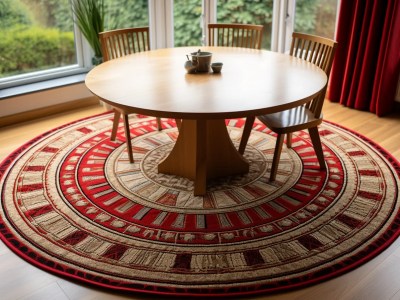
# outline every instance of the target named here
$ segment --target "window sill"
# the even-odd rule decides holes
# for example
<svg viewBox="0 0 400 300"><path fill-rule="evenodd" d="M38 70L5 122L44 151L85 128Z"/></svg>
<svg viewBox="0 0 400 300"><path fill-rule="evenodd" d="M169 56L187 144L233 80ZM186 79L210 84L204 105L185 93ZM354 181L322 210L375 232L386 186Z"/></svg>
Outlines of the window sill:
<svg viewBox="0 0 400 300"><path fill-rule="evenodd" d="M75 84L84 82L86 76L86 72L82 74L79 74L55 79L47 80L39 82L8 88L0 90L0 100L1 100L13 97L32 93L51 89L59 87L62 87Z"/></svg>

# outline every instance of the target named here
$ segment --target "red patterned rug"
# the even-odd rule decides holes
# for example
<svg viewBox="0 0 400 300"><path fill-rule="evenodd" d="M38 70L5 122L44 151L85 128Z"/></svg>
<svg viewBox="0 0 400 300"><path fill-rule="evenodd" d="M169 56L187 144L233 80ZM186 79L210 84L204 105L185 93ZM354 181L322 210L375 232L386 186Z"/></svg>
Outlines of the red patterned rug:
<svg viewBox="0 0 400 300"><path fill-rule="evenodd" d="M127 155L122 127L116 142L109 141L113 115L105 114L72 123L48 132L32 140L11 154L0 166L0 236L13 251L32 264L62 276L116 290L168 295L233 296L271 292L301 287L337 276L373 258L391 244L399 234L399 190L400 164L385 151L365 138L326 121L319 127L328 169L320 172L307 132L299 132L293 136L293 149L283 149L276 182L270 183L268 179L275 140L274 134L257 122L244 157L251 162L248 175L221 179L209 183L207 196L193 197L193 183L186 179L157 173L157 165L170 151L178 134L173 120L163 119L164 131L157 131L154 118L132 116L131 125L135 163L130 165ZM241 119L227 121L231 139L238 145L244 123Z"/></svg>

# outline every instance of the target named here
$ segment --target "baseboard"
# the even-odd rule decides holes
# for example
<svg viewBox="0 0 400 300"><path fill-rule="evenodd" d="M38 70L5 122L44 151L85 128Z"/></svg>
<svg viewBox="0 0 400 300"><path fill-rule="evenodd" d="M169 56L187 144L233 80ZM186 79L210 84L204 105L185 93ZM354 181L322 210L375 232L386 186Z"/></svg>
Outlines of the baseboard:
<svg viewBox="0 0 400 300"><path fill-rule="evenodd" d="M28 121L58 113L64 112L70 110L81 108L94 105L99 104L98 98L94 97L90 97L74 101L71 101L55 105L37 109L24 112L2 117L0 117L0 127L7 126L22 122Z"/></svg>

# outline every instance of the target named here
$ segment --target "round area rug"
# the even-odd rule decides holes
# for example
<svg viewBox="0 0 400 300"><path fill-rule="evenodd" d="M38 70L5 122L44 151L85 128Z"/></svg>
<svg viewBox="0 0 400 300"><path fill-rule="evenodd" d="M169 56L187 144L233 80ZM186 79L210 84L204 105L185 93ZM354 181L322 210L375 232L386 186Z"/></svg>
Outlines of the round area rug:
<svg viewBox="0 0 400 300"><path fill-rule="evenodd" d="M243 176L235 176L209 182L206 196L193 196L193 183L188 179L157 173L157 166L170 152L178 135L174 120L163 119L163 131L157 131L155 117L131 116L130 122L135 163L129 164L122 125L115 142L110 141L112 114L103 114L69 124L39 136L12 153L0 166L0 234L3 241L16 253L34 265L57 274L100 286L118 290L168 295L221 296L237 296L278 291L307 285L331 278L354 268L376 256L399 236L399 163L382 149L362 136L325 121L319 128L327 166L327 171L320 171L307 131L294 133L292 149L283 148L276 181L268 182L276 135L260 123L256 123L244 156L250 163L250 172ZM243 118L226 121L233 144L238 145L244 124Z"/></svg>

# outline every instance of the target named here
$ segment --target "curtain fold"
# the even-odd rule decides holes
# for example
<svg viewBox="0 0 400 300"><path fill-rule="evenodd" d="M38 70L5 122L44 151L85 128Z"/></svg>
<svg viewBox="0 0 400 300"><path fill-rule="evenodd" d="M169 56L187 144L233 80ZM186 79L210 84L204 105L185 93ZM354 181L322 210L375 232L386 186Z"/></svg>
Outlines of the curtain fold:
<svg viewBox="0 0 400 300"><path fill-rule="evenodd" d="M382 116L392 111L395 102L395 95L400 73L400 0L389 0L385 1L373 0L342 0L340 8L336 38L338 42L335 60L331 72L328 99L335 102L339 102L346 106L362 110L368 110Z"/></svg>

